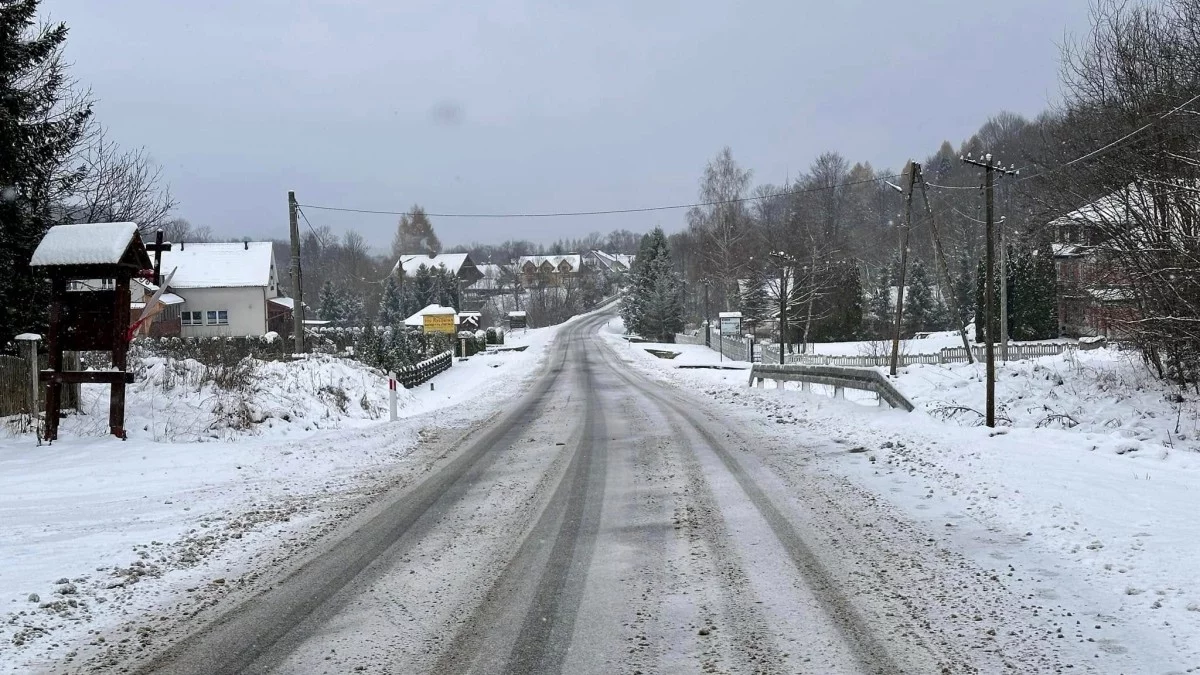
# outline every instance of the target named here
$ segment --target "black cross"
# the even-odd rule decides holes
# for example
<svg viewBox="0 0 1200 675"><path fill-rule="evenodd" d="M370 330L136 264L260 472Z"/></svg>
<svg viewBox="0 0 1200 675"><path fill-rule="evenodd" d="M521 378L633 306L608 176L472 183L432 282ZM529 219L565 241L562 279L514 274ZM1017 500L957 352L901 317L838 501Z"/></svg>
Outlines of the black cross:
<svg viewBox="0 0 1200 675"><path fill-rule="evenodd" d="M169 242L164 242L164 233L162 229L158 229L156 233L155 242L146 246L146 250L155 254L153 283L157 286L161 284L161 252L168 251L172 250L172 244Z"/></svg>

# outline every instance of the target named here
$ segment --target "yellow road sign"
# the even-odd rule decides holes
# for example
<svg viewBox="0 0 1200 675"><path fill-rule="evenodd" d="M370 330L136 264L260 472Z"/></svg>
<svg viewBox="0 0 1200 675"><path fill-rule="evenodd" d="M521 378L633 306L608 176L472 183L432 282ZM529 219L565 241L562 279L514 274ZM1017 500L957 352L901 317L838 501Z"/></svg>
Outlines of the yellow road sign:
<svg viewBox="0 0 1200 675"><path fill-rule="evenodd" d="M428 314L423 317L424 322L423 325L424 332L438 332L450 334L456 333L455 318L454 314Z"/></svg>

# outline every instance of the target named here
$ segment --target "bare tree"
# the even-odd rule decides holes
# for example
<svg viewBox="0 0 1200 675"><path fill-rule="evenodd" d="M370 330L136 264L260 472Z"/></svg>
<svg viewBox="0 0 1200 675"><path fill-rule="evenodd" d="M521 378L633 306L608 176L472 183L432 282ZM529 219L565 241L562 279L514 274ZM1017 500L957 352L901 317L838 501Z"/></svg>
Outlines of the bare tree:
<svg viewBox="0 0 1200 675"><path fill-rule="evenodd" d="M702 243L702 251L705 261L706 273L720 283L722 292L718 302L728 308L738 299L737 281L745 263L742 247L748 240L750 220L744 199L748 190L752 172L741 168L733 158L730 148L725 147L705 168L699 193L700 201L706 205L689 210L687 218L691 229L695 232Z"/></svg>
<svg viewBox="0 0 1200 675"><path fill-rule="evenodd" d="M128 150L122 149L113 141L109 140L104 129L97 126L78 156L82 176L65 200L67 213L74 222L136 222L144 235L149 234L166 224L167 218L176 205L162 176L162 170L143 148Z"/></svg>

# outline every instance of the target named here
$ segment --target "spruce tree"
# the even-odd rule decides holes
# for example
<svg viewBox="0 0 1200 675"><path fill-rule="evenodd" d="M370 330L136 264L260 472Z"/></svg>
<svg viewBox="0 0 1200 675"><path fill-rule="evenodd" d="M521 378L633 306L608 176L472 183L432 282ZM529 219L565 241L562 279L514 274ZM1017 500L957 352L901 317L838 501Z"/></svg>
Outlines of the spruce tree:
<svg viewBox="0 0 1200 675"><path fill-rule="evenodd" d="M751 332L757 330L766 320L769 315L771 302L767 292L765 276L760 272L756 271L751 273L746 285L746 289L741 298L740 309L743 315L743 322Z"/></svg>
<svg viewBox="0 0 1200 675"><path fill-rule="evenodd" d="M904 312L904 328L906 333L910 335L920 332L928 331L932 328L936 310L936 306L928 274L923 263L918 260L912 266L909 283L906 292Z"/></svg>
<svg viewBox="0 0 1200 675"><path fill-rule="evenodd" d="M949 291L953 294L959 315L951 318L957 319L958 323L951 327L968 326L974 319L974 309L975 305L974 294L974 287L972 279L969 259L965 253L959 257L958 273L953 282L953 288Z"/></svg>
<svg viewBox="0 0 1200 675"><path fill-rule="evenodd" d="M49 285L29 267L33 251L52 224L57 204L51 202L53 195L69 190L81 176L64 165L83 136L91 110L90 102L63 108L70 84L60 55L68 32L63 23L38 26L38 0L1 0L0 5L0 271L0 346L21 332L45 332L49 302Z"/></svg>
<svg viewBox="0 0 1200 675"><path fill-rule="evenodd" d="M640 249L631 271L629 288L622 300L621 315L626 324L626 330L652 340L673 341L674 334L683 329L683 288L682 279L674 268L666 238L661 228L655 228L652 232L643 237Z"/></svg>
<svg viewBox="0 0 1200 675"><path fill-rule="evenodd" d="M377 322L380 326L387 327L396 325L409 315L403 313L400 288L397 283L395 276L389 275L384 282L380 302Z"/></svg>
<svg viewBox="0 0 1200 675"><path fill-rule="evenodd" d="M876 275L869 301L869 311L871 316L874 335L881 337L886 335L893 316L893 302L891 296L891 282L887 268L881 268Z"/></svg>
<svg viewBox="0 0 1200 675"><path fill-rule="evenodd" d="M321 287L318 296L319 304L318 309L318 313L322 320L332 322L336 324L340 323L342 316L342 309L341 305L343 298L338 289L331 280L326 280Z"/></svg>

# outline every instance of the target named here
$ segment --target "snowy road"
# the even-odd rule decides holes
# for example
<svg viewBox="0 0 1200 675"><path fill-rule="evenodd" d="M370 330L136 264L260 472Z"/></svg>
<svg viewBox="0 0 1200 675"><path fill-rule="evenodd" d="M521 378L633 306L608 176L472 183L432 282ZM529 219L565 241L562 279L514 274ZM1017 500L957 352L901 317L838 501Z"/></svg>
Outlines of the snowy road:
<svg viewBox="0 0 1200 675"><path fill-rule="evenodd" d="M759 453L765 440L696 396L645 378L595 334L611 317L600 314L564 327L550 351L545 373L498 418L437 460L426 474L349 524L345 537L171 649L141 664L142 672L173 673L281 672L286 673L677 673L894 673L1053 672L1065 667L1091 673L1090 663L1057 651L1064 643L1034 605L1006 590L1005 584L906 521L870 492L805 470L805 461L780 462L777 453Z"/></svg>

